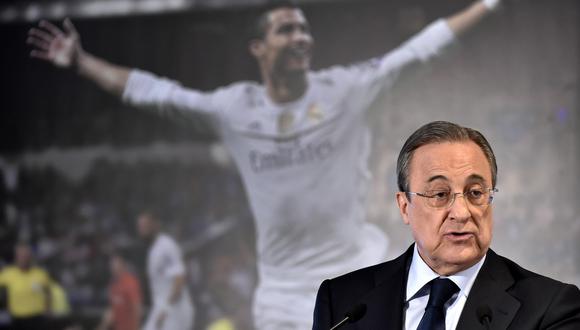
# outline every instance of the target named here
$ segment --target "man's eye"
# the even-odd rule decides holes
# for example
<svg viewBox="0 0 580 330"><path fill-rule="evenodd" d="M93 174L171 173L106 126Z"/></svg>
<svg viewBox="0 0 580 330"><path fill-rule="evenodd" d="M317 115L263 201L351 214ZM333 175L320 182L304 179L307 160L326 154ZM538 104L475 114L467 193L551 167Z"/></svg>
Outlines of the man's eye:
<svg viewBox="0 0 580 330"><path fill-rule="evenodd" d="M482 190L475 189L473 190L468 191L468 196L471 198L477 199L481 198L484 194L484 191Z"/></svg>
<svg viewBox="0 0 580 330"><path fill-rule="evenodd" d="M444 200L449 198L450 193L447 191L433 191L429 193L428 196L430 196L439 200Z"/></svg>
<svg viewBox="0 0 580 330"><path fill-rule="evenodd" d="M278 31L281 34L287 34L293 31L293 27L289 25L284 25L279 28Z"/></svg>

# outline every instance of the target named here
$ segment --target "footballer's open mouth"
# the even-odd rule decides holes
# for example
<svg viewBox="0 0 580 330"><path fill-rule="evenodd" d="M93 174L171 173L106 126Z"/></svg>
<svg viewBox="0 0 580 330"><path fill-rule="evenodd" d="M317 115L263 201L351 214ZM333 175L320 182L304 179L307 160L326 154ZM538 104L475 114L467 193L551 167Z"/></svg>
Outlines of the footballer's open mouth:
<svg viewBox="0 0 580 330"><path fill-rule="evenodd" d="M310 59L311 55L311 51L309 48L305 47L294 47L292 48L288 48L285 55L289 58L296 60L300 60L301 61Z"/></svg>

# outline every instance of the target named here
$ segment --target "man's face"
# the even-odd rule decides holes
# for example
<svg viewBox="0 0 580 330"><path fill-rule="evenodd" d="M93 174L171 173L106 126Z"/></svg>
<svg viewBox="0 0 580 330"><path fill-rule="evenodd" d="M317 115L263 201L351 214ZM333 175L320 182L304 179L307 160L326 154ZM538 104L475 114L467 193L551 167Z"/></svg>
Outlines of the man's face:
<svg viewBox="0 0 580 330"><path fill-rule="evenodd" d="M313 45L313 39L310 32L308 23L301 10L289 8L281 8L271 11L268 15L268 22L263 40L255 40L251 42L250 49L252 53L258 61L261 67L269 73L282 75L296 73L303 73L310 69L310 65L311 53Z"/></svg>
<svg viewBox="0 0 580 330"><path fill-rule="evenodd" d="M151 217L151 216L147 214L143 214L138 217L137 222L137 230L139 234L140 237L144 239L149 239L154 234L155 228L155 222Z"/></svg>
<svg viewBox="0 0 580 330"><path fill-rule="evenodd" d="M122 258L118 256L112 256L110 260L110 269L112 274L116 276L122 273L124 269L124 262Z"/></svg>
<svg viewBox="0 0 580 330"><path fill-rule="evenodd" d="M17 266L21 268L25 268L30 267L30 266L32 262L32 252L30 247L26 245L20 245L16 247L15 252L15 262Z"/></svg>
<svg viewBox="0 0 580 330"><path fill-rule="evenodd" d="M458 195L451 206L438 209L428 206L424 197L413 195L408 199L405 193L397 193L397 200L404 222L410 226L421 257L432 269L441 275L449 275L468 268L476 263L485 255L491 242L493 225L492 206L474 206L464 196ZM449 191L453 193L463 193L471 190L492 188L491 168L482 150L474 142L452 142L429 144L416 149L410 162L409 177L410 191L422 193L429 191Z"/></svg>

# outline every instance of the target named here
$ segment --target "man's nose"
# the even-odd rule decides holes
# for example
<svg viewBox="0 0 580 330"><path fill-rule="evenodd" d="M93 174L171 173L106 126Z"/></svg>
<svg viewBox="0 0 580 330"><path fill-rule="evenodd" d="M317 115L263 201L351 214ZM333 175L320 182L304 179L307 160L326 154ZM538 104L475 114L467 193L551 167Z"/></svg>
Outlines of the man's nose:
<svg viewBox="0 0 580 330"><path fill-rule="evenodd" d="M457 221L465 221L471 217L471 213L468 206L468 202L463 194L455 194L454 200L449 210L449 217Z"/></svg>
<svg viewBox="0 0 580 330"><path fill-rule="evenodd" d="M304 31L301 29L295 29L294 33L293 34L293 39L296 43L305 44L310 44L312 41L312 37L309 32L305 31Z"/></svg>

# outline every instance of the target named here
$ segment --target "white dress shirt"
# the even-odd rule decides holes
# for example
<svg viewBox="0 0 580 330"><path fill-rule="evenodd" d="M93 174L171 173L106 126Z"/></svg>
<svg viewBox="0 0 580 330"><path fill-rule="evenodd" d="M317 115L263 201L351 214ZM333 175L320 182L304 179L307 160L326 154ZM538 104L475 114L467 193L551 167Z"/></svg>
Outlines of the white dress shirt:
<svg viewBox="0 0 580 330"><path fill-rule="evenodd" d="M470 291L479 271L485 260L485 256L477 263L469 268L456 274L446 277L440 276L431 269L423 260L419 255L416 244L415 244L413 257L409 271L406 290L406 300L404 318L404 330L416 330L425 311L425 308L428 302L430 288L427 284L434 279L439 277L448 278L452 281L459 287L460 291L452 296L445 306L447 308L445 322L446 326L446 330L452 330L456 329L459 319Z"/></svg>

